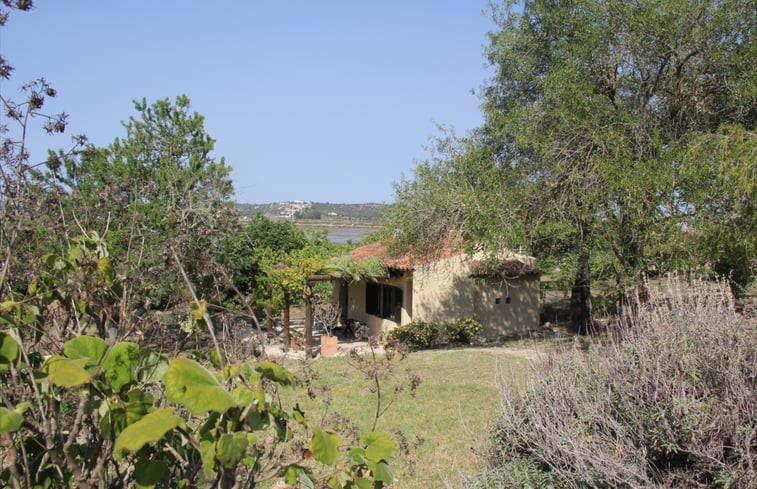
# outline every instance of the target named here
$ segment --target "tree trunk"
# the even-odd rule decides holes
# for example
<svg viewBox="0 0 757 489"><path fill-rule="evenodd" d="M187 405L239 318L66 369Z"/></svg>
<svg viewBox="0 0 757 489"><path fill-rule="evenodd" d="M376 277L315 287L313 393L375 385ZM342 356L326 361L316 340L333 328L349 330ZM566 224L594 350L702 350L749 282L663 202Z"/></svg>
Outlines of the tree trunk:
<svg viewBox="0 0 757 489"><path fill-rule="evenodd" d="M290 298L288 292L284 291L283 296L283 334L284 350L287 351L289 350L291 338L290 331Z"/></svg>
<svg viewBox="0 0 757 489"><path fill-rule="evenodd" d="M311 358L312 354L312 346L313 308L309 285L305 287L304 301L305 299L305 350L306 358Z"/></svg>
<svg viewBox="0 0 757 489"><path fill-rule="evenodd" d="M587 230L584 225L580 225L578 230L577 247L578 258L576 274L571 293L571 319L572 325L575 331L580 334L587 334L594 331L593 324L590 283L591 279L589 265L589 255L584 246L584 240Z"/></svg>
<svg viewBox="0 0 757 489"><path fill-rule="evenodd" d="M274 334L273 313L273 286L269 285L266 288L268 298L268 302L265 309L266 321L267 335L269 339L273 338Z"/></svg>

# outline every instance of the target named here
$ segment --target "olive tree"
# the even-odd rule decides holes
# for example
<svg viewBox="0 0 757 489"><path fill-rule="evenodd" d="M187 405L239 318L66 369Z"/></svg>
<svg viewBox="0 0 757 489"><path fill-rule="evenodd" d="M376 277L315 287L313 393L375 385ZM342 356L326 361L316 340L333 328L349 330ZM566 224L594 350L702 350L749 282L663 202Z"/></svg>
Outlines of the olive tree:
<svg viewBox="0 0 757 489"><path fill-rule="evenodd" d="M451 233L470 240L525 247L528 251L556 262L572 259L571 316L577 330L586 331L592 326L591 265L602 264L609 278L614 276L620 290L647 270L670 268L698 259L687 246L705 217L716 229L727 230L728 213L698 212L708 207L683 200L697 193L683 189L681 167L699 137L731 128L752 134L755 125L754 80L754 17L749 1L691 2L672 0L605 1L585 0L536 0L523 2L521 12L513 8L515 1L492 9L497 29L490 33L486 55L495 73L480 90L485 123L465 138L443 137L437 142L438 155L418 167L415 178L401 182L397 189L398 204L390 215L388 232L403 238L395 241L419 246L413 236L437 243ZM750 207L728 208L749 215ZM736 237L721 233L719 238L728 241ZM711 191L728 191L727 185Z"/></svg>

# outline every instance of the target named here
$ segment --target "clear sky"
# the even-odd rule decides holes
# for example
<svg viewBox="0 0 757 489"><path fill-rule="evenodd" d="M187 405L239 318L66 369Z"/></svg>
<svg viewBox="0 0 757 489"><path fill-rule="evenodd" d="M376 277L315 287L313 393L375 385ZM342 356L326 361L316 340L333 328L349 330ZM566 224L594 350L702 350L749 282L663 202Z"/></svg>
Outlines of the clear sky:
<svg viewBox="0 0 757 489"><path fill-rule="evenodd" d="M471 92L480 88L488 73L482 52L493 23L483 12L488 0L281 1L261 0L215 2L190 0L118 1L88 0L37 0L32 12L14 12L0 33L0 53L17 69L10 81L2 81L1 93L15 95L21 82L44 76L58 91L58 97L46 110L71 114L66 138L34 137L32 141L33 160L44 160L47 148L69 147L70 134L86 134L94 144L104 146L125 133L120 123L135 113L131 101L145 97L148 101L185 94L192 100L192 110L205 116L206 131L216 140L215 157L224 156L231 167L237 202L262 203L297 199L348 203L393 201L392 184L427 156L426 147L438 123L453 127L461 135L481 123L478 97Z"/></svg>

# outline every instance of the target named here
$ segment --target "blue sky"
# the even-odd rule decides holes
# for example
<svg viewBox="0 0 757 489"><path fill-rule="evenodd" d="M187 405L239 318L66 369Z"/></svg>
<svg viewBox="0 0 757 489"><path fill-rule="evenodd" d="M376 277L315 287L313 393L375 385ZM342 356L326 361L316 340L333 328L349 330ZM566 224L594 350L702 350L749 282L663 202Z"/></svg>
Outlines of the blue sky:
<svg viewBox="0 0 757 489"><path fill-rule="evenodd" d="M416 161L426 159L429 138L437 133L436 123L452 126L459 135L480 124L479 98L470 92L479 88L488 74L482 50L493 24L483 12L488 0L390 1L236 1L222 2L176 1L72 1L36 0L33 12L14 12L0 34L0 53L17 68L12 78L0 85L3 95L15 95L21 82L43 76L58 90L58 97L45 109L70 113L68 136L57 138L34 135L31 145L33 159L44 159L47 148L68 147L71 134L85 133L96 145L106 145L125 133L119 123L134 114L132 100L146 97L148 101L185 94L191 98L193 110L205 116L206 131L216 139L216 157L224 156L232 169L237 202L261 203L296 199L348 203L393 201L392 183L411 173Z"/></svg>

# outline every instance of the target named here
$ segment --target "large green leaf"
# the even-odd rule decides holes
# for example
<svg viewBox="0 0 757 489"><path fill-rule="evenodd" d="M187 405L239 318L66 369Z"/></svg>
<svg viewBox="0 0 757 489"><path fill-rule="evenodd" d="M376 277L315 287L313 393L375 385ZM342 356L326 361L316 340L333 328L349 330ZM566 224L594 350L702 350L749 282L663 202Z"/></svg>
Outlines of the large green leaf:
<svg viewBox="0 0 757 489"><path fill-rule="evenodd" d="M79 336L68 341L64 345L64 353L68 358L73 360L83 358L88 358L94 365L99 363L107 350L108 346L106 342L100 338L88 336Z"/></svg>
<svg viewBox="0 0 757 489"><path fill-rule="evenodd" d="M107 355L103 364L103 369L105 373L105 378L114 390L118 391L125 385L132 382L134 371L139 361L139 349L136 344L129 342L120 342L113 346Z"/></svg>
<svg viewBox="0 0 757 489"><path fill-rule="evenodd" d="M114 455L116 459L120 460L126 451L136 452L148 443L153 443L159 441L169 431L177 427L184 427L185 425L182 418L174 414L172 409L166 408L154 412L147 415L135 423L126 427L116 439L114 446Z"/></svg>
<svg viewBox="0 0 757 489"><path fill-rule="evenodd" d="M151 489L156 486L166 472L167 466L164 461L159 459L153 460L141 459L135 464L134 477L135 484L138 489Z"/></svg>
<svg viewBox="0 0 757 489"><path fill-rule="evenodd" d="M223 467L227 468L231 468L235 467L245 454L248 442L246 434L241 432L230 434L225 434L221 436L217 443L216 450L216 457Z"/></svg>
<svg viewBox="0 0 757 489"><path fill-rule="evenodd" d="M235 404L234 400L230 394L221 386L210 372L199 364L186 358L177 358L172 361L165 375L166 396L169 401L179 403L185 406L194 414L210 411L223 413Z"/></svg>
<svg viewBox="0 0 757 489"><path fill-rule="evenodd" d="M382 460L388 460L396 449L396 443L390 438L386 434L372 432L364 434L361 438L361 442L366 445L365 452L366 458L375 462L378 462Z"/></svg>
<svg viewBox="0 0 757 489"><path fill-rule="evenodd" d="M283 386L292 386L295 382L294 376L284 368L277 364L269 361L262 361L257 364L255 368L264 377Z"/></svg>
<svg viewBox="0 0 757 489"><path fill-rule="evenodd" d="M337 434L331 431L325 431L315 426L313 436L310 443L310 450L316 460L324 464L329 465L333 464L338 454L338 449L341 444L341 439Z"/></svg>
<svg viewBox="0 0 757 489"><path fill-rule="evenodd" d="M52 356L45 362L45 367L53 384L67 388L91 382L92 376L84 367L89 362L88 358L71 359L59 356Z"/></svg>

